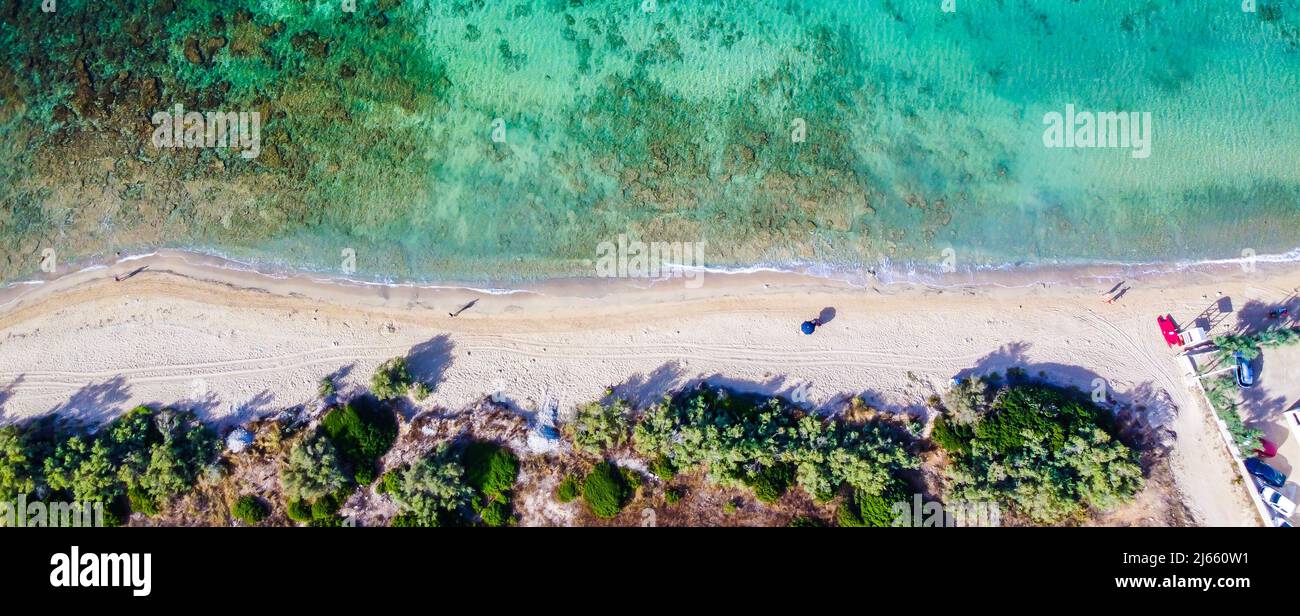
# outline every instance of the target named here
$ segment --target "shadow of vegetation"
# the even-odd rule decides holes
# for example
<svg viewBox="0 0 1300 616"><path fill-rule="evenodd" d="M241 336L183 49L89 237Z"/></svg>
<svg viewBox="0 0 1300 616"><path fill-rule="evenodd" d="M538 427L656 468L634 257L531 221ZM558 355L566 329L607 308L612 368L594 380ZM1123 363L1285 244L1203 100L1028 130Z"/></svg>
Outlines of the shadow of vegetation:
<svg viewBox="0 0 1300 616"><path fill-rule="evenodd" d="M124 377L119 375L105 382L88 384L76 392L66 401L51 408L48 412L85 425L96 425L109 420L126 410L123 405L129 398L129 388Z"/></svg>
<svg viewBox="0 0 1300 616"><path fill-rule="evenodd" d="M1281 327L1294 327L1297 300L1293 295L1280 302L1267 304L1258 300L1252 300L1243 305L1237 313L1237 318L1234 333L1243 334ZM1288 315L1275 317L1271 316L1275 311L1285 306L1288 310Z"/></svg>
<svg viewBox="0 0 1300 616"><path fill-rule="evenodd" d="M353 371L356 365L354 362L340 367L326 377L333 381L336 385L348 377Z"/></svg>
<svg viewBox="0 0 1300 616"><path fill-rule="evenodd" d="M814 381L792 381L785 374L758 381L725 376L719 373L704 375L689 375L678 360L665 363L649 373L636 374L620 384L611 387L611 394L600 401L607 403L619 398L639 409L660 401L666 396L685 390L692 390L700 384L726 388L738 393L762 395L768 397L780 397L795 406L821 413L833 412L855 397L861 398L877 410L895 413L906 413L915 414L924 405L901 405L882 402L883 396L876 392L867 390L856 392L839 392L816 404L810 402Z"/></svg>
<svg viewBox="0 0 1300 616"><path fill-rule="evenodd" d="M20 374L12 381L4 386L0 391L0 421L4 421L7 416L7 410L5 406L6 402L12 398L17 388L25 379L25 374Z"/></svg>
<svg viewBox="0 0 1300 616"><path fill-rule="evenodd" d="M275 399L274 394L268 390L264 390L252 398L238 405L234 412L221 418L221 424L240 423L254 419L267 414L274 410L271 406Z"/></svg>
<svg viewBox="0 0 1300 616"><path fill-rule="evenodd" d="M686 373L679 361L674 360L666 363L648 373L634 375L624 382L611 388L612 394L603 402L608 402L610 398L622 399L628 401L632 406L640 408L659 401L666 394L681 387L686 379Z"/></svg>
<svg viewBox="0 0 1300 616"><path fill-rule="evenodd" d="M441 383L447 370L453 362L452 352L455 347L449 334L442 334L415 346L408 352L407 359L408 369L413 379L423 383L431 389L436 389L437 385Z"/></svg>

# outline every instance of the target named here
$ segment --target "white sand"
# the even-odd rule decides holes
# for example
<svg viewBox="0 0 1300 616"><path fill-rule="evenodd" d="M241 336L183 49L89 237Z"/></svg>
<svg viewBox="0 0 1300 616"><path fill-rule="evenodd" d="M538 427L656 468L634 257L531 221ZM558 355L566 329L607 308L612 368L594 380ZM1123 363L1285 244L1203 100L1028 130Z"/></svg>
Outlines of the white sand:
<svg viewBox="0 0 1300 616"><path fill-rule="evenodd" d="M489 295L460 290L397 288L276 277L215 267L217 261L183 253L166 254L61 276L40 285L19 285L0 291L0 401L4 422L57 410L99 420L141 403L194 405L208 418L231 422L280 408L313 402L320 377L344 370L344 390L363 387L375 365L387 358L411 353L416 376L438 384L425 406L461 407L498 391L526 410L552 400L563 411L601 396L608 385L638 403L652 400L670 388L702 378L756 391L807 396L808 404L822 407L858 394L885 408L922 411L925 401L956 375L1022 366L1032 375L1092 391L1096 377L1104 379L1115 397L1156 407L1179 435L1172 462L1180 490L1197 521L1211 525L1258 525L1206 409L1198 405L1155 324L1155 316L1168 312L1187 323L1222 296L1280 302L1300 285L1300 267L1270 264L1251 274L1231 264L1182 273L1132 276L1132 272L1056 271L1050 284L1029 283L1025 273L999 275L994 284L943 290L912 285L878 285L862 288L815 278L783 274L710 275L701 289L686 289L680 280L637 285L626 282L550 283L523 294ZM812 337L799 334L798 324L833 306L836 316ZM1100 295L1120 279L1123 275L1134 287L1115 306L1102 303ZM150 269L121 283L111 277L144 265ZM478 303L453 320L447 313L476 297ZM1237 325L1230 313L1217 331Z"/></svg>

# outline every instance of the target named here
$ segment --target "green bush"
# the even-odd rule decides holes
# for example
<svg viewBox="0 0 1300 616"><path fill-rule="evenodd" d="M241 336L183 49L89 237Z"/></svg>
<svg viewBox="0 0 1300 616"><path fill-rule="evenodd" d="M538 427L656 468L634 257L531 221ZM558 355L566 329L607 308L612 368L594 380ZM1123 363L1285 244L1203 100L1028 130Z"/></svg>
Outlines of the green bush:
<svg viewBox="0 0 1300 616"><path fill-rule="evenodd" d="M512 517L511 509L507 503L500 501L491 501L477 510L485 526L498 527L511 525L514 521Z"/></svg>
<svg viewBox="0 0 1300 616"><path fill-rule="evenodd" d="M401 478L400 469L392 469L385 472L382 477L379 485L377 491L382 494L396 494L401 485Z"/></svg>
<svg viewBox="0 0 1300 616"><path fill-rule="evenodd" d="M432 524L424 524L413 514L408 512L399 514L390 521L390 527L418 527L437 526L436 521Z"/></svg>
<svg viewBox="0 0 1300 616"><path fill-rule="evenodd" d="M167 409L157 412L143 406L134 408L113 421L98 436L71 435L55 444L52 452L41 462L45 483L54 491L65 491L74 499L80 501L110 503L125 495L129 503L133 497L142 512L157 511L157 506L178 495L191 489L206 470L212 467L220 446L215 434L191 415Z"/></svg>
<svg viewBox="0 0 1300 616"><path fill-rule="evenodd" d="M862 527L866 525L863 520L854 500L850 497L841 502L837 509L836 520L839 527Z"/></svg>
<svg viewBox="0 0 1300 616"><path fill-rule="evenodd" d="M14 425L0 427L0 501L15 502L18 496L31 493L36 487L36 460L31 450L33 446L26 433Z"/></svg>
<svg viewBox="0 0 1300 616"><path fill-rule="evenodd" d="M321 379L318 384L318 396L321 398L326 398L332 395L336 392L336 387L331 377L327 376Z"/></svg>
<svg viewBox="0 0 1300 616"><path fill-rule="evenodd" d="M584 452L598 455L608 450L622 445L627 441L629 421L631 410L625 401L619 400L608 406L595 402L578 407L573 418L563 426L564 433L572 442L575 448Z"/></svg>
<svg viewBox="0 0 1300 616"><path fill-rule="evenodd" d="M354 470L354 478L360 485L369 485L375 479L375 468L380 458L387 453L396 439L397 431L396 419L393 413L377 405L371 406L349 403L328 413L321 422L321 427L341 456Z"/></svg>
<svg viewBox="0 0 1300 616"><path fill-rule="evenodd" d="M970 377L959 381L943 394L941 401L947 416L954 424L960 426L968 426L979 420L989 410L988 385L981 377Z"/></svg>
<svg viewBox="0 0 1300 616"><path fill-rule="evenodd" d="M314 520L328 520L336 515L340 505L336 499L331 495L327 495L318 499L311 504L311 518Z"/></svg>
<svg viewBox="0 0 1300 616"><path fill-rule="evenodd" d="M658 456L650 463L650 471L661 480L665 482L671 481L677 475L676 470L670 461L664 456Z"/></svg>
<svg viewBox="0 0 1300 616"><path fill-rule="evenodd" d="M490 500L503 502L508 500L508 496L516 481L519 470L518 458L508 450L496 444L487 442L474 442L467 446L462 457L464 465L466 482L472 487Z"/></svg>
<svg viewBox="0 0 1300 616"><path fill-rule="evenodd" d="M628 468L619 468L620 472L623 478L624 484L628 487L629 493L635 495L642 485L642 476L635 470Z"/></svg>
<svg viewBox="0 0 1300 616"><path fill-rule="evenodd" d="M787 526L788 527L824 527L828 525L820 520L806 516L801 515L791 519Z"/></svg>
<svg viewBox="0 0 1300 616"><path fill-rule="evenodd" d="M473 500L473 507L486 526L503 526L512 523L510 495L517 477L519 468L518 459L509 450L491 442L473 442L468 445L461 456L464 465L466 483L478 494Z"/></svg>
<svg viewBox="0 0 1300 616"><path fill-rule="evenodd" d="M158 504L145 490L138 486L135 486L127 489L128 502L131 511L141 513L147 516L153 516L158 514L159 510Z"/></svg>
<svg viewBox="0 0 1300 616"><path fill-rule="evenodd" d="M900 481L894 479L881 494L854 492L845 497L838 508L836 520L840 527L893 527L896 517L894 507L896 503L907 502L908 498L906 486Z"/></svg>
<svg viewBox="0 0 1300 616"><path fill-rule="evenodd" d="M341 468L338 453L328 438L319 433L313 433L304 436L292 446L287 459L280 469L280 479L285 496L291 501L298 500L311 502L340 490L347 484L347 480Z"/></svg>
<svg viewBox="0 0 1300 616"><path fill-rule="evenodd" d="M678 472L703 467L710 479L728 487L745 483L754 468L793 468L793 481L819 500L831 498L843 484L868 492L880 491L895 469L913 467L918 463L894 433L876 424L855 425L798 412L779 399L733 393L727 389L704 386L647 409L633 429L633 444L638 452L652 460L662 457L670 459ZM781 476L761 478L766 496L779 489Z"/></svg>
<svg viewBox="0 0 1300 616"><path fill-rule="evenodd" d="M302 500L291 500L286 507L288 517L293 520L299 522L309 522L313 518L311 505Z"/></svg>
<svg viewBox="0 0 1300 616"><path fill-rule="evenodd" d="M556 500L562 503L567 503L572 501L578 497L580 492L578 479L572 475L567 475L558 485L555 492Z"/></svg>
<svg viewBox="0 0 1300 616"><path fill-rule="evenodd" d="M747 474L741 478L742 482L753 490L756 498L764 503L773 504L780 500L794 480L794 468L788 464L779 463L761 468L755 472Z"/></svg>
<svg viewBox="0 0 1300 616"><path fill-rule="evenodd" d="M407 360L402 357L396 357L385 362L378 367L372 376L371 383L371 392L381 400L386 400L398 398L406 394L411 386L412 378L408 369Z"/></svg>
<svg viewBox="0 0 1300 616"><path fill-rule="evenodd" d="M681 489L677 488L669 488L665 490L665 502L670 505L673 505L679 502L683 497L683 493Z"/></svg>
<svg viewBox="0 0 1300 616"><path fill-rule="evenodd" d="M582 489L582 496L594 514L603 518L611 518L617 515L627 503L631 495L631 490L625 482L623 475L618 468L608 462L601 462L595 466L585 479Z"/></svg>
<svg viewBox="0 0 1300 616"><path fill-rule="evenodd" d="M263 521L270 515L269 507L260 499L251 495L245 495L237 499L231 510L231 516L249 525L254 525Z"/></svg>
<svg viewBox="0 0 1300 616"><path fill-rule="evenodd" d="M119 483L108 445L101 439L73 435L56 445L53 455L44 460L44 474L49 487L55 490L67 490L76 501L108 503L122 493L124 487Z"/></svg>
<svg viewBox="0 0 1300 616"><path fill-rule="evenodd" d="M421 402L428 398L432 391L424 382L413 382L409 388L409 393L414 400L418 402Z"/></svg>
<svg viewBox="0 0 1300 616"><path fill-rule="evenodd" d="M935 421L931 434L932 441L950 454L969 454L971 443L975 436L974 431L969 425L962 425L950 420L944 416L939 416Z"/></svg>
<svg viewBox="0 0 1300 616"><path fill-rule="evenodd" d="M319 517L315 517L307 524L311 527L322 528L327 528L342 527L345 521L343 517L338 515L337 512Z"/></svg>
<svg viewBox="0 0 1300 616"><path fill-rule="evenodd" d="M463 471L460 465L450 459L444 447L432 455L419 460L401 472L401 479L396 488L390 495L399 506L401 513L410 515L413 524L425 526L442 526L454 519L460 509L470 503L475 491L463 483Z"/></svg>
<svg viewBox="0 0 1300 616"><path fill-rule="evenodd" d="M1142 486L1143 480L1136 454L1113 437L1111 416L1079 396L1043 385L1008 386L998 395L991 410L974 424L972 434L955 437L961 454L954 457L946 472L949 486L948 497L961 502L1006 502L1036 523L1057 523L1082 512L1087 506L1105 510L1130 499ZM885 503L872 504L866 495L858 494L859 511L881 508ZM942 445L950 437L940 435L934 440Z"/></svg>

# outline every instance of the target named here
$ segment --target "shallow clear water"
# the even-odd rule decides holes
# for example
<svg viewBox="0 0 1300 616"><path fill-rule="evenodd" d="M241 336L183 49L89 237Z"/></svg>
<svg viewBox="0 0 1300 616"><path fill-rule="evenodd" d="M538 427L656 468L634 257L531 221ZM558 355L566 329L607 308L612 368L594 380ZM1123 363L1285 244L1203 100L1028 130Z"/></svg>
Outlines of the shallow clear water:
<svg viewBox="0 0 1300 616"><path fill-rule="evenodd" d="M140 191L77 208L79 196L33 163L54 142L13 138L20 131L77 124L40 123L73 88L40 81L20 68L25 53L72 54L21 32L5 31L10 66L27 103L0 116L11 152L3 233L21 237L25 252L53 240L75 254L152 245L196 247L241 257L334 271L345 249L355 250L358 277L407 279L506 279L547 275L591 275L597 244L624 234L646 240L705 242L708 265L801 264L851 268L889 261L939 265L946 256L958 267L1011 263L1174 260L1282 252L1300 245L1300 5L1261 2L1257 13L1242 13L1239 2L1185 1L956 0L956 13L944 13L940 1L657 1L649 13L636 0L360 3L356 15L341 16L333 2L233 1L230 8L183 1L162 22L158 55L111 59L102 50L91 71L103 76L124 68L162 77L161 107L185 98L193 109L222 81L221 106L265 110L264 154L251 164L208 151L159 170L156 155L121 172L142 178ZM1078 110L1151 113L1151 156L1139 160L1126 149L1046 148L1044 113ZM229 42L203 66L185 60L185 38L218 34ZM169 207L153 206L158 175L176 179L186 196ZM239 6L250 9L254 26L282 25L272 36L250 36L232 15ZM125 10L102 27L123 29L139 15ZM69 0L59 11L88 10ZM807 140L791 139L800 122Z"/></svg>

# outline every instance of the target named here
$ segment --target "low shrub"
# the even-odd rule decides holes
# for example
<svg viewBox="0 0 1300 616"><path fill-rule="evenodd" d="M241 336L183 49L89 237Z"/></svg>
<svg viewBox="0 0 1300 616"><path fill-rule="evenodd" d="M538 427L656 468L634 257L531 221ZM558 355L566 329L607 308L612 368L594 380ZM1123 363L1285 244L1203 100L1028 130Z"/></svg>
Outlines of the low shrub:
<svg viewBox="0 0 1300 616"><path fill-rule="evenodd" d="M377 491L382 494L396 494L401 485L401 478L400 469L391 469L384 473L378 486Z"/></svg>
<svg viewBox="0 0 1300 616"><path fill-rule="evenodd" d="M336 392L336 387L331 377L327 376L321 379L318 384L318 396L321 398L326 398L332 395Z"/></svg>
<svg viewBox="0 0 1300 616"><path fill-rule="evenodd" d="M345 461L353 467L355 480L363 486L374 481L377 462L391 447L397 436L397 423L393 413L379 404L368 404L361 401L355 401L329 412L321 422L321 427Z"/></svg>
<svg viewBox="0 0 1300 616"><path fill-rule="evenodd" d="M580 493L580 488L578 479L572 475L567 475L558 485L555 491L556 500L562 503L567 503L572 501L578 497Z"/></svg>
<svg viewBox="0 0 1300 616"><path fill-rule="evenodd" d="M774 464L762 468L741 478L742 482L753 490L756 498L762 502L772 504L780 500L795 479L795 469L790 464Z"/></svg>
<svg viewBox="0 0 1300 616"><path fill-rule="evenodd" d="M603 518L612 518L620 512L630 498L631 490L625 482L623 475L617 467L607 462L601 462L595 466L587 476L582 487L582 495L585 501L596 516Z"/></svg>
<svg viewBox="0 0 1300 616"><path fill-rule="evenodd" d="M514 522L510 508L507 503L500 501L491 501L477 510L485 526L498 527L511 525Z"/></svg>
<svg viewBox="0 0 1300 616"><path fill-rule="evenodd" d="M254 525L263 521L270 515L269 507L260 499L251 495L244 495L237 500L231 510L231 516L249 525Z"/></svg>
<svg viewBox="0 0 1300 616"><path fill-rule="evenodd" d="M290 500L313 501L343 488L348 481L341 468L338 452L330 440L320 433L306 435L295 443L291 449L287 459L280 469L280 479L285 496Z"/></svg>
<svg viewBox="0 0 1300 616"><path fill-rule="evenodd" d="M900 502L906 502L908 498L906 486L900 481L894 479L881 494L873 494L856 491L845 497L838 508L836 519L838 525L842 527L893 527L896 517L894 505Z"/></svg>
<svg viewBox="0 0 1300 616"><path fill-rule="evenodd" d="M303 500L291 500L286 507L287 514L290 519L299 522L308 522L312 520L312 506Z"/></svg>
<svg viewBox="0 0 1300 616"><path fill-rule="evenodd" d="M409 388L409 394L416 402L421 402L427 399L432 393L431 389L424 382L413 382Z"/></svg>
<svg viewBox="0 0 1300 616"><path fill-rule="evenodd" d="M824 527L828 525L821 520L814 518L800 515L793 518L790 521L787 525L787 527Z"/></svg>
<svg viewBox="0 0 1300 616"><path fill-rule="evenodd" d="M412 382L412 378L409 372L407 361L404 357L397 357L386 361L377 368L371 379L371 392L381 400L386 400L398 398L407 393Z"/></svg>
<svg viewBox="0 0 1300 616"><path fill-rule="evenodd" d="M950 454L969 454L974 432L970 425L964 425L956 422L944 416L939 416L935 421L931 434L931 440L938 446Z"/></svg>
<svg viewBox="0 0 1300 616"><path fill-rule="evenodd" d="M1142 487L1143 477L1134 452L1115 438L1112 416L1079 394L1040 384L1004 386L987 413L977 418L968 431L946 420L935 424L934 441L955 455L947 470L948 498L969 503L1004 502L1037 524L1057 523L1080 514L1088 507L1106 510L1130 499ZM860 493L856 501L865 523L874 510L875 520L883 520L888 502L875 502Z"/></svg>
<svg viewBox="0 0 1300 616"><path fill-rule="evenodd" d="M128 503L131 511L141 513L148 516L155 516L159 511L157 501L150 496L144 489L138 486L133 486L127 490Z"/></svg>
<svg viewBox="0 0 1300 616"><path fill-rule="evenodd" d="M490 500L507 501L518 475L519 466L517 457L508 450L494 443L484 442L474 442L467 446L462 456L467 483Z"/></svg>
<svg viewBox="0 0 1300 616"><path fill-rule="evenodd" d="M400 508L401 514L411 514L413 524L425 526L444 526L461 521L460 509L471 502L475 491L463 483L464 472L459 463L442 448L415 462L401 471L400 480L390 495Z"/></svg>
<svg viewBox="0 0 1300 616"><path fill-rule="evenodd" d="M655 458L651 463L649 468L652 473L661 480L665 482L671 481L677 474L676 470L669 459L662 455Z"/></svg>
<svg viewBox="0 0 1300 616"><path fill-rule="evenodd" d="M627 440L629 433L629 418L632 410L626 402L619 400L608 406L595 402L578 407L573 418L563 426L563 431L579 451L598 455L606 451L623 445Z"/></svg>

